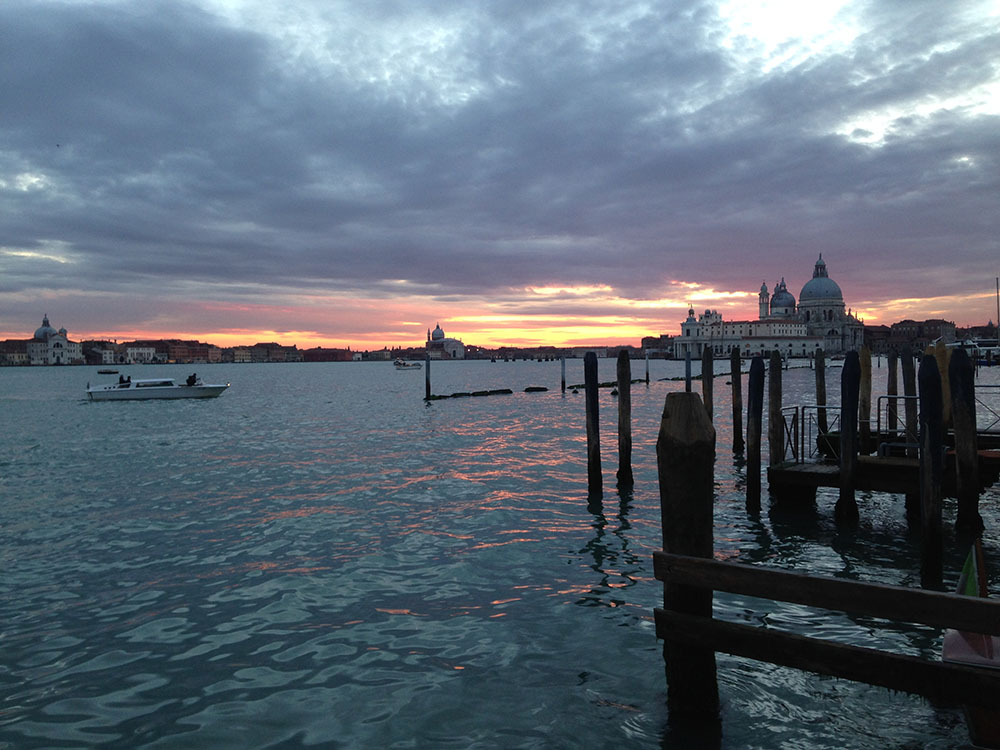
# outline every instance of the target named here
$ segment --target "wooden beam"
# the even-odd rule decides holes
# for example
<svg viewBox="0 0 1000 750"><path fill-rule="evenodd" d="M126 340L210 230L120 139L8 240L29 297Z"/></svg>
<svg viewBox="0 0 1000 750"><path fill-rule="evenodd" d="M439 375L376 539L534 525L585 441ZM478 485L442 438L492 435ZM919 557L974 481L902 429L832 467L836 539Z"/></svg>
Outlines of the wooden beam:
<svg viewBox="0 0 1000 750"><path fill-rule="evenodd" d="M654 555L654 573L658 580L755 597L763 598L905 622L914 622L943 628L947 627L1000 636L1000 600L816 576L738 563L728 563L656 551Z"/></svg>
<svg viewBox="0 0 1000 750"><path fill-rule="evenodd" d="M952 705L959 703L995 707L996 696L1000 693L1000 671L941 662L816 639L780 631L656 609L654 613L657 637L667 637L694 647L711 648L725 653L920 695L935 701Z"/></svg>

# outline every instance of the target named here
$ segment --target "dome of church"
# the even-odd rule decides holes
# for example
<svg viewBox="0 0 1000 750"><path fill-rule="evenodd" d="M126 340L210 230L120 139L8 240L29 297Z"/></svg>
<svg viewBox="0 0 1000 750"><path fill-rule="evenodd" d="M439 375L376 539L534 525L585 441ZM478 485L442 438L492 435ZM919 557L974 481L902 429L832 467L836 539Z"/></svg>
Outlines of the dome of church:
<svg viewBox="0 0 1000 750"><path fill-rule="evenodd" d="M50 326L47 314L43 318L42 326L37 329L34 334L34 340L41 341L47 341L49 337L58 333L55 329Z"/></svg>
<svg viewBox="0 0 1000 750"><path fill-rule="evenodd" d="M815 266L813 278L804 285L799 296L800 302L829 299L838 300L843 300L842 292L838 284L829 278L821 253Z"/></svg>
<svg viewBox="0 0 1000 750"><path fill-rule="evenodd" d="M445 333L441 328L438 323L431 335L431 340L436 341L441 340L445 338Z"/></svg>
<svg viewBox="0 0 1000 750"><path fill-rule="evenodd" d="M772 309L779 308L794 308L796 303L793 295L788 291L783 278L777 286L774 294L771 300L771 305Z"/></svg>

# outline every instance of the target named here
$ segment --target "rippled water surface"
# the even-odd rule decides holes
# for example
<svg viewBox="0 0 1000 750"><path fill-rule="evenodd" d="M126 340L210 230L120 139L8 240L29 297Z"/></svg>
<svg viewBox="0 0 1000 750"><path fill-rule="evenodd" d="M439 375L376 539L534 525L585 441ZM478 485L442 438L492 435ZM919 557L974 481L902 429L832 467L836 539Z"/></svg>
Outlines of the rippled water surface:
<svg viewBox="0 0 1000 750"><path fill-rule="evenodd" d="M88 403L80 397L97 368L0 368L0 748L140 747L155 748L400 747L436 748L711 747L712 729L689 735L667 729L663 663L651 616L663 593L652 572L652 552L661 545L654 442L666 393L681 389L682 363L651 362L652 383L633 386L634 494L617 493L617 405L608 389L601 392L605 494L602 502L587 502L583 394L559 393L559 362L448 362L431 366L435 394L510 387L515 394L425 402L423 371L395 371L390 363L201 366L205 381L233 383L223 397L205 401ZM722 748L961 747L968 737L959 713L906 695L721 655ZM901 498L877 493L860 496L862 526L853 534L838 533L832 522L833 492L821 491L816 505L796 512L767 506L756 516L744 510L742 461L732 455L729 391L720 377L715 384L718 433L716 555L831 575L914 586L920 578L916 540L907 533ZM937 659L941 635L934 629L892 626L791 606L717 594L718 616ZM813 374L808 368L784 372L786 402L813 401ZM996 488L984 497L987 555L998 559ZM964 556L950 533L946 542L950 580ZM180 367L129 369L133 377L188 374ZM567 362L567 381L582 382L582 361ZM601 360L601 379L614 380L615 361ZM830 392L839 391L839 370L829 369ZM547 393L523 393L526 386L549 386ZM953 520L953 501L946 501L946 523ZM980 382L998 382L994 368Z"/></svg>

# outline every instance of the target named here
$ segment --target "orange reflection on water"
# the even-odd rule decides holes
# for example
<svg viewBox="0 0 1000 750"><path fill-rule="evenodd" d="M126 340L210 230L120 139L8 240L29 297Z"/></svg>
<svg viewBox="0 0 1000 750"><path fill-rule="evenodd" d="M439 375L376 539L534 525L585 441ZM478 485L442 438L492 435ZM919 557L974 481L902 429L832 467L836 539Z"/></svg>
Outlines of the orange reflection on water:
<svg viewBox="0 0 1000 750"><path fill-rule="evenodd" d="M408 609L376 608L377 611L384 613L396 615L406 615L418 617L425 617L428 615L414 612Z"/></svg>

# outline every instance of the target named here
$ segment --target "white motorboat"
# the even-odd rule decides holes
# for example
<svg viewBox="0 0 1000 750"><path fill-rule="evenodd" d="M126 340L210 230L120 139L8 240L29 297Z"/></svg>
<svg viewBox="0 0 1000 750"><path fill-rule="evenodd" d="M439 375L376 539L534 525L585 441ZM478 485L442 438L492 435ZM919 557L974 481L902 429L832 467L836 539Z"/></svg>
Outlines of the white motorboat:
<svg viewBox="0 0 1000 750"><path fill-rule="evenodd" d="M180 385L170 378L140 379L120 378L118 382L103 385L87 386L87 394L90 400L98 401L197 398L210 398L219 396L230 384L206 384L193 375Z"/></svg>
<svg viewBox="0 0 1000 750"><path fill-rule="evenodd" d="M397 359L393 362L396 369L421 369L422 365L418 362L407 362L401 359Z"/></svg>

